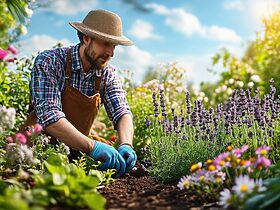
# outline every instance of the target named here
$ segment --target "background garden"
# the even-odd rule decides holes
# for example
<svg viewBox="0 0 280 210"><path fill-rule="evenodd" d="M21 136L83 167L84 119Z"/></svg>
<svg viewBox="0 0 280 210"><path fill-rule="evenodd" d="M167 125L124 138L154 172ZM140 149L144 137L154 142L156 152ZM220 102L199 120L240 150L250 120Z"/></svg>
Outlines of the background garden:
<svg viewBox="0 0 280 210"><path fill-rule="evenodd" d="M214 83L201 83L199 91L195 91L184 80L185 70L175 63L163 65L148 72L142 84L135 85L129 71L121 71L123 86L127 92L127 98L133 112L135 131L134 146L143 170L158 181L164 183L176 183L180 189L198 194L214 197L221 207L237 209L279 209L280 199L280 61L280 11L263 20L264 28L253 42L249 44L246 53L239 59L224 49L213 55L211 71L215 74L217 65L223 65L223 70L218 81ZM69 150L63 143L57 146L48 145L49 138L41 133L41 126L36 124L29 133L33 140L34 145L30 148L25 144L26 140L18 131L19 127L25 120L29 101L29 81L34 57L16 57L18 39L25 31L29 16L33 14L29 8L30 1L9 0L0 2L0 9L2 16L0 22L0 169L0 209L43 209L47 206L61 206L77 208L103 209L107 199L98 193L98 189L113 182L114 170L103 172L98 170L99 163L85 156L70 164L67 157ZM98 120L99 125L98 134L107 139L114 139L116 134L102 107Z"/></svg>

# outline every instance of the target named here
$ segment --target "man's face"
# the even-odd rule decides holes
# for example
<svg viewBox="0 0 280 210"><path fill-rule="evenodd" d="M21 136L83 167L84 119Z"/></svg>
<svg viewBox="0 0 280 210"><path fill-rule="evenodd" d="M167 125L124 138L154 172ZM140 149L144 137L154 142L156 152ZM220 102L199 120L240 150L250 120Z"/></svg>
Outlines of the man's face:
<svg viewBox="0 0 280 210"><path fill-rule="evenodd" d="M107 64L111 57L113 57L115 48L115 44L111 43L98 39L94 39L90 38L90 41L86 43L86 46L84 52L86 58L89 63L93 66L99 69L101 69L105 68Z"/></svg>

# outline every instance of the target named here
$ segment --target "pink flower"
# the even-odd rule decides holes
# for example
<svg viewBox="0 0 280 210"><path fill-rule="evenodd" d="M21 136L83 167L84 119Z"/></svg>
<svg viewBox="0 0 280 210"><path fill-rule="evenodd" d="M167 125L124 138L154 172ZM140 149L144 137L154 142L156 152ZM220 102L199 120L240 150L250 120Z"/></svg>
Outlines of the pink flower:
<svg viewBox="0 0 280 210"><path fill-rule="evenodd" d="M21 133L17 133L15 137L16 139L16 141L17 139L20 144L25 144L27 140L25 136L26 135L24 135Z"/></svg>
<svg viewBox="0 0 280 210"><path fill-rule="evenodd" d="M214 159L213 163L218 170L219 170L224 167L229 166L230 163L225 161L225 159L229 157L230 153L231 152L226 151L228 152L224 152L220 154Z"/></svg>
<svg viewBox="0 0 280 210"><path fill-rule="evenodd" d="M28 137L32 136L32 131L30 130L26 130L25 133Z"/></svg>
<svg viewBox="0 0 280 210"><path fill-rule="evenodd" d="M0 49L0 60L3 60L8 54L8 52L7 51L2 49L1 47Z"/></svg>
<svg viewBox="0 0 280 210"><path fill-rule="evenodd" d="M265 155L270 151L272 150L271 147L263 145L264 146L260 146L260 147L256 149L256 154L259 155Z"/></svg>
<svg viewBox="0 0 280 210"><path fill-rule="evenodd" d="M13 138L10 136L9 135L6 139L6 142L9 143L13 143Z"/></svg>
<svg viewBox="0 0 280 210"><path fill-rule="evenodd" d="M248 145L246 145L242 146L239 150L239 148L235 149L232 150L233 153L236 158L240 158L243 152L244 152L248 149Z"/></svg>
<svg viewBox="0 0 280 210"><path fill-rule="evenodd" d="M261 156L255 161L254 165L258 168L256 169L260 170L264 167L266 168L271 166L271 160L263 156Z"/></svg>
<svg viewBox="0 0 280 210"><path fill-rule="evenodd" d="M13 54L17 54L18 52L18 51L14 46L10 45L8 48L8 52L9 51Z"/></svg>
<svg viewBox="0 0 280 210"><path fill-rule="evenodd" d="M37 122L34 126L34 133L38 133L37 134L41 132L43 130L42 126L38 123Z"/></svg>

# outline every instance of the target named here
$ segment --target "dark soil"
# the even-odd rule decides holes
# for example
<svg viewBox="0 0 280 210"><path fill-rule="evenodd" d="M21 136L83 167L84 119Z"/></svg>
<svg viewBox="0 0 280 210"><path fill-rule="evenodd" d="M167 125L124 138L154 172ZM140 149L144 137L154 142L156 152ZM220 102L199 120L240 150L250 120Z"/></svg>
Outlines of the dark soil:
<svg viewBox="0 0 280 210"><path fill-rule="evenodd" d="M147 209L152 210L156 209L161 210L167 210L171 209L178 210L184 209L199 210L209 209L213 210L220 209L214 200L208 197L195 195L194 193L180 190L175 184L162 184L158 182L141 169L140 164L137 164L137 170L123 176L107 186L102 188L98 190L106 199L106 210L122 210L127 209L140 210Z"/></svg>

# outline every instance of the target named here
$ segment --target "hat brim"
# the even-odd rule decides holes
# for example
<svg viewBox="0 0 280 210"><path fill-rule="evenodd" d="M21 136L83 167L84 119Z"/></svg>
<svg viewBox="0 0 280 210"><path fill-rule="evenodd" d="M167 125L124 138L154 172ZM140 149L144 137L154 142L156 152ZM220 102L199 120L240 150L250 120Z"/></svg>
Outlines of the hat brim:
<svg viewBox="0 0 280 210"><path fill-rule="evenodd" d="M124 36L114 36L97 31L89 28L84 24L79 22L69 22L70 25L74 28L82 33L91 37L98 38L102 40L109 41L107 42L113 43L119 45L130 46L134 44L133 42L126 37Z"/></svg>

